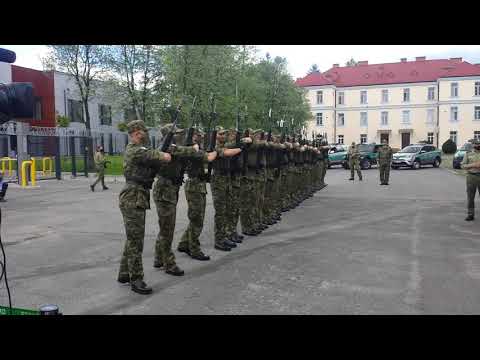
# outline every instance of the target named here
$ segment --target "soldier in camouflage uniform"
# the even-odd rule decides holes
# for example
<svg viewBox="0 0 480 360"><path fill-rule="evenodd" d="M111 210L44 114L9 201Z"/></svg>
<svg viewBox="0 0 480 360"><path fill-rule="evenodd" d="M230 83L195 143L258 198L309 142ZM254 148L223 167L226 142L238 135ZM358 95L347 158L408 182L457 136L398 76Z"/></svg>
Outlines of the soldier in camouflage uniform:
<svg viewBox="0 0 480 360"><path fill-rule="evenodd" d="M94 160L96 168L97 176L97 180L91 185L90 185L92 193L93 191L94 193L95 186L101 181L102 186L103 190L107 190L108 188L109 187L105 186L104 179L106 165L109 161L105 159L105 157L104 150L102 146L97 146L97 150L94 156Z"/></svg>
<svg viewBox="0 0 480 360"><path fill-rule="evenodd" d="M265 193L266 181L266 140L262 139L265 130L259 129L253 131L254 137L254 141L257 146L257 157L255 183L255 210L255 217L254 219L255 223L254 227L257 231L261 232L267 228L266 220L264 212Z"/></svg>
<svg viewBox="0 0 480 360"><path fill-rule="evenodd" d="M209 161L206 153L200 152L198 144L191 146L183 146L185 134L183 129L176 129L174 137L175 145L171 145L169 151L172 155L172 161L166 166L160 167L157 171L157 178L153 190L153 197L156 205L158 218L159 230L155 246L154 268L160 268L165 267L165 272L172 275L179 276L184 275L184 271L179 268L176 263L174 254L171 247L173 239L176 219L176 211L179 189L183 182L183 173L187 159L200 159L205 162ZM174 124L167 124L160 129L164 139L171 130Z"/></svg>
<svg viewBox="0 0 480 360"><path fill-rule="evenodd" d="M327 186L327 185L324 181L325 177L328 167L328 151L329 149L328 144L326 139L322 139L321 142L321 146L320 150L322 154L322 163L320 169L321 169L320 174L320 183L322 187Z"/></svg>
<svg viewBox="0 0 480 360"><path fill-rule="evenodd" d="M389 181L390 168L393 151L387 143L386 139L382 139L382 145L378 151L378 165L380 176L380 181L381 181L380 185L388 185Z"/></svg>
<svg viewBox="0 0 480 360"><path fill-rule="evenodd" d="M177 248L178 251L187 253L191 258L202 261L211 259L201 251L199 237L203 228L205 214L207 187L206 189L207 176L205 169L203 158L193 158L188 161L186 170L188 175L188 178L185 184L185 195L188 206L187 216L188 214L189 223L185 231ZM195 129L193 138L193 142L202 147L204 134L201 130ZM217 152L208 153L208 162L215 160Z"/></svg>
<svg viewBox="0 0 480 360"><path fill-rule="evenodd" d="M465 153L464 157L461 164L462 169L467 170L466 182L467 202L467 209L468 213L465 219L466 221L470 221L474 220L474 201L477 191L480 191L480 142L475 139L470 142L472 142L474 147L474 151Z"/></svg>
<svg viewBox="0 0 480 360"><path fill-rule="evenodd" d="M356 170L360 181L362 181L362 175L360 167L360 154L358 148L355 143L356 142L352 142L352 144L348 151L348 157L349 165L351 173L351 176L349 180L354 180L354 171Z"/></svg>
<svg viewBox="0 0 480 360"><path fill-rule="evenodd" d="M132 291L142 294L149 294L153 290L143 281L144 277L142 259L142 255L144 243L146 210L150 208L150 190L155 176L151 166L159 166L172 160L170 154L161 152L144 145L148 143L148 133L143 121L137 120L127 124L130 141L125 150L123 167L126 183L119 196L119 206L123 217L127 238L121 259L118 280L121 284L130 282Z"/></svg>

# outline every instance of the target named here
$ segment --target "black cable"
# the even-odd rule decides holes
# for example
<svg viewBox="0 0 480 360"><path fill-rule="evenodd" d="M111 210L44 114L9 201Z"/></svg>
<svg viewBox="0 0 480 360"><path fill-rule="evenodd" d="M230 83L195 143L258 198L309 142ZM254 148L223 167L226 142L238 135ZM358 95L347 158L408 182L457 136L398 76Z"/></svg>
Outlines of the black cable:
<svg viewBox="0 0 480 360"><path fill-rule="evenodd" d="M2 253L3 257L3 261L0 261L0 270L1 268L0 282L4 277L4 279L6 286L8 296L9 304L10 309L12 309L11 296L9 287L8 283L6 267L6 258L4 249L3 244L1 238L1 222L2 216L1 207L0 210L0 246Z"/></svg>

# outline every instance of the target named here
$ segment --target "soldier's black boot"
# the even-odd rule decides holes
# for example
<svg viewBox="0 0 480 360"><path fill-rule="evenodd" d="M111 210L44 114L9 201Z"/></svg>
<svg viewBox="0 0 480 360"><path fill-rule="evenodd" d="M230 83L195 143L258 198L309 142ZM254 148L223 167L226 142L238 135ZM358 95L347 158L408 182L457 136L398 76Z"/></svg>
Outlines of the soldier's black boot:
<svg viewBox="0 0 480 360"><path fill-rule="evenodd" d="M473 221L474 219L474 215L469 214L465 219L465 221Z"/></svg>
<svg viewBox="0 0 480 360"><path fill-rule="evenodd" d="M350 180L354 180L354 178L352 177L350 178L348 179Z"/></svg>
<svg viewBox="0 0 480 360"><path fill-rule="evenodd" d="M200 251L199 253L190 255L191 257L192 258L201 261L206 261L210 260L210 257L204 254Z"/></svg>
<svg viewBox="0 0 480 360"><path fill-rule="evenodd" d="M162 268L163 266L163 262L160 260L154 260L154 265L152 265L156 268Z"/></svg>
<svg viewBox="0 0 480 360"><path fill-rule="evenodd" d="M243 234L249 236L257 236L257 233L253 230L249 231L243 231Z"/></svg>
<svg viewBox="0 0 480 360"><path fill-rule="evenodd" d="M129 283L130 281L130 277L127 273L126 275L119 275L117 279L118 282L122 284Z"/></svg>
<svg viewBox="0 0 480 360"><path fill-rule="evenodd" d="M146 295L152 293L152 288L148 286L147 285L142 279L137 279L131 283L131 290L137 293Z"/></svg>
<svg viewBox="0 0 480 360"><path fill-rule="evenodd" d="M241 240L245 239L243 238L245 237L237 233L235 233L236 237Z"/></svg>
<svg viewBox="0 0 480 360"><path fill-rule="evenodd" d="M236 243L229 240L230 239L225 239L224 242L225 245L230 247L231 248L235 248L238 246L235 244Z"/></svg>
<svg viewBox="0 0 480 360"><path fill-rule="evenodd" d="M103 190L108 190L109 188L105 186L104 185Z"/></svg>
<svg viewBox="0 0 480 360"><path fill-rule="evenodd" d="M189 251L188 247L184 246L183 247L180 243L178 247L177 246L177 251L185 253L189 255L190 255L190 251Z"/></svg>
<svg viewBox="0 0 480 360"><path fill-rule="evenodd" d="M221 251L231 251L231 247L228 246L223 243L215 243L214 248Z"/></svg>
<svg viewBox="0 0 480 360"><path fill-rule="evenodd" d="M165 272L172 275L177 276L182 276L184 275L184 271L180 269L177 265L173 265L175 266L166 269Z"/></svg>
<svg viewBox="0 0 480 360"><path fill-rule="evenodd" d="M92 185L90 185L91 191L94 192L94 186Z"/></svg>
<svg viewBox="0 0 480 360"><path fill-rule="evenodd" d="M237 233L233 233L235 234L232 234L231 241L235 242L236 243L241 243L243 242L242 239L240 239L239 235Z"/></svg>

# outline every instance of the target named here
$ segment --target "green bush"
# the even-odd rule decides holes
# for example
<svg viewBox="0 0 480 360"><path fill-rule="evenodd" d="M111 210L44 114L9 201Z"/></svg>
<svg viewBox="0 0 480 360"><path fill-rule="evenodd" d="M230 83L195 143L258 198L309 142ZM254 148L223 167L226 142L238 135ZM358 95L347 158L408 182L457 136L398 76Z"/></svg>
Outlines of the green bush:
<svg viewBox="0 0 480 360"><path fill-rule="evenodd" d="M449 139L443 143L442 148L443 153L448 154L453 154L457 151L457 147L455 143L450 139Z"/></svg>
<svg viewBox="0 0 480 360"><path fill-rule="evenodd" d="M70 119L68 117L59 115L56 119L58 128L59 127L68 127L70 123Z"/></svg>
<svg viewBox="0 0 480 360"><path fill-rule="evenodd" d="M125 122L120 122L120 124L119 122L117 126L119 130L119 131L126 132L128 130L127 125Z"/></svg>

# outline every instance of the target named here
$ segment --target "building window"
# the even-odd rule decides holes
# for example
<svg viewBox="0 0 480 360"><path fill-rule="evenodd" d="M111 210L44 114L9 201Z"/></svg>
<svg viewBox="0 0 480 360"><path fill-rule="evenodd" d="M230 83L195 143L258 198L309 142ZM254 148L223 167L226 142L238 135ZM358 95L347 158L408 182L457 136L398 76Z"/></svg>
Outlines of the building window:
<svg viewBox="0 0 480 360"><path fill-rule="evenodd" d="M451 97L458 97L458 83L451 83Z"/></svg>
<svg viewBox="0 0 480 360"><path fill-rule="evenodd" d="M71 122L84 122L84 110L82 102L76 100L68 99L68 103L69 117Z"/></svg>
<svg viewBox="0 0 480 360"><path fill-rule="evenodd" d="M340 126L344 126L345 124L345 117L343 113L339 113L338 116L338 124L336 125Z"/></svg>
<svg viewBox="0 0 480 360"><path fill-rule="evenodd" d="M339 105L343 105L345 104L344 93L345 92L339 92L338 95L338 103Z"/></svg>
<svg viewBox="0 0 480 360"><path fill-rule="evenodd" d="M360 143L363 144L367 143L367 134L361 134L360 137Z"/></svg>
<svg viewBox="0 0 480 360"><path fill-rule="evenodd" d="M409 124L410 122L410 111L408 110L406 110L402 112L402 122L405 124Z"/></svg>
<svg viewBox="0 0 480 360"><path fill-rule="evenodd" d="M382 103L388 103L389 101L389 96L388 89L383 89L382 92Z"/></svg>
<svg viewBox="0 0 480 360"><path fill-rule="evenodd" d="M474 119L476 120L480 120L480 106L475 106L474 111Z"/></svg>
<svg viewBox="0 0 480 360"><path fill-rule="evenodd" d="M323 113L317 113L316 116L316 125L319 126L323 126Z"/></svg>
<svg viewBox="0 0 480 360"><path fill-rule="evenodd" d="M367 104L367 91L361 91L360 96L360 103L363 104Z"/></svg>
<svg viewBox="0 0 480 360"><path fill-rule="evenodd" d="M381 113L381 125L388 125L388 112L384 111L382 112Z"/></svg>
<svg viewBox="0 0 480 360"><path fill-rule="evenodd" d="M456 145L457 143L457 131L450 131L450 138Z"/></svg>
<svg viewBox="0 0 480 360"><path fill-rule="evenodd" d="M361 127L365 127L368 126L368 121L367 112L361 112L360 115L360 125Z"/></svg>
<svg viewBox="0 0 480 360"><path fill-rule="evenodd" d="M317 104L322 104L323 102L323 91L317 91L316 94L316 98Z"/></svg>
<svg viewBox="0 0 480 360"><path fill-rule="evenodd" d="M340 144L344 144L344 135L338 135L337 138L338 138L337 141L338 139L337 143Z"/></svg>
<svg viewBox="0 0 480 360"><path fill-rule="evenodd" d="M428 100L434 100L435 98L435 87L429 87L428 90Z"/></svg>
<svg viewBox="0 0 480 360"><path fill-rule="evenodd" d="M111 113L111 106L103 105L104 104L99 104L99 112L100 124L103 125L110 125L112 124Z"/></svg>
<svg viewBox="0 0 480 360"><path fill-rule="evenodd" d="M34 115L33 119L36 120L42 120L42 101L41 97L35 97Z"/></svg>
<svg viewBox="0 0 480 360"><path fill-rule="evenodd" d="M474 139L478 141L480 141L480 131L474 131Z"/></svg>
<svg viewBox="0 0 480 360"><path fill-rule="evenodd" d="M427 124L434 124L434 109L427 109Z"/></svg>
<svg viewBox="0 0 480 360"><path fill-rule="evenodd" d="M455 107L451 107L451 115L450 120L454 122L458 121L458 107L454 106Z"/></svg>
<svg viewBox="0 0 480 360"><path fill-rule="evenodd" d="M480 82L475 82L475 96L480 96Z"/></svg>
<svg viewBox="0 0 480 360"><path fill-rule="evenodd" d="M427 135L427 139L428 143L433 144L434 134L433 132L429 132Z"/></svg>
<svg viewBox="0 0 480 360"><path fill-rule="evenodd" d="M410 90L409 88L405 88L404 90L403 88L403 102L409 102L410 100Z"/></svg>

